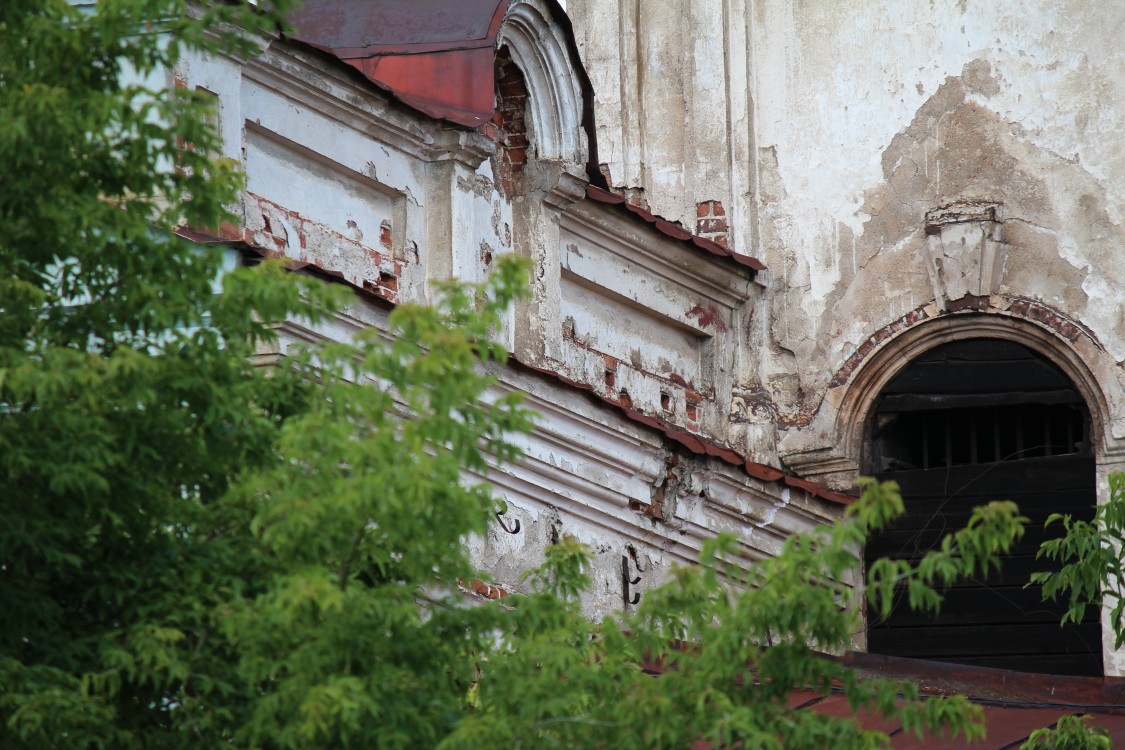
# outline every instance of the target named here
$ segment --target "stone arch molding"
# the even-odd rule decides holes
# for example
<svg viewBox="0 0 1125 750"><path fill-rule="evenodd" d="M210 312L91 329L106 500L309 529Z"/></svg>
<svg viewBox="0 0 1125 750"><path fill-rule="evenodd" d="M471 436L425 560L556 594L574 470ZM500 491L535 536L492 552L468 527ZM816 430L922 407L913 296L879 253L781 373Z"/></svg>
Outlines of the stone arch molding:
<svg viewBox="0 0 1125 750"><path fill-rule="evenodd" d="M583 98L578 74L575 68L563 30L553 21L547 3L542 0L516 0L508 9L497 35L497 46L508 46L513 61L524 75L529 97L528 117L531 139L539 159L562 162L564 170L578 177L583 177L588 150L582 125L583 113Z"/></svg>
<svg viewBox="0 0 1125 750"><path fill-rule="evenodd" d="M781 451L784 461L803 476L819 478L837 489L849 489L856 476L866 470L866 438L878 397L886 385L905 367L928 351L945 343L974 338L999 338L1021 344L1055 364L1074 383L1090 410L1092 446L1099 466L1115 470L1125 469L1125 389L1120 368L1089 335L1064 337L1048 327L1007 310L990 308L983 310L955 313L922 320L896 333L869 352L847 378L834 380L810 425L783 437Z"/></svg>

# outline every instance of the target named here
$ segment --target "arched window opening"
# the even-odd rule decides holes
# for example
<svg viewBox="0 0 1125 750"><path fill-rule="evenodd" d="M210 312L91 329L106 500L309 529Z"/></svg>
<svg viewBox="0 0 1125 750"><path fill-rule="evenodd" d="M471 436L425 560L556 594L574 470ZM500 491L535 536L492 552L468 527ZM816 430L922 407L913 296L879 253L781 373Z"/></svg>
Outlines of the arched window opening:
<svg viewBox="0 0 1125 750"><path fill-rule="evenodd" d="M1048 562L1034 559L1040 543L1048 536L1043 524L1051 513L1064 512L1089 521L1096 506L1094 458L1090 447L1090 412L1074 384L1054 363L1023 345L1000 339L968 339L940 345L916 359L891 380L880 393L869 427L869 469L881 478L899 482L907 511L890 530L869 541L865 554L868 562L881 557L914 560L939 543L944 535L965 525L973 508L993 500L1009 499L1030 519L1025 536L1000 571L982 580L963 581L948 589L938 616L911 612L904 599L884 621L869 613L868 646L871 652L982 666L1058 674L1102 675L1101 636L1096 608L1088 608L1086 622L1060 629L1061 604L1041 601L1039 588L1023 588L1031 571L1048 569Z"/></svg>

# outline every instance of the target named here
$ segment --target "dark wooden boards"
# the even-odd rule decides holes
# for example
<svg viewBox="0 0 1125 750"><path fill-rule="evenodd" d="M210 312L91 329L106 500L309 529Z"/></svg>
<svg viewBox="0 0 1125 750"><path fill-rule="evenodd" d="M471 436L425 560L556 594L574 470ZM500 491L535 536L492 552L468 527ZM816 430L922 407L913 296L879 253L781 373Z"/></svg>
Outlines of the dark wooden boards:
<svg viewBox="0 0 1125 750"><path fill-rule="evenodd" d="M1101 637L1096 608L1088 608L1085 622L1061 628L1062 604L1042 601L1039 589L1023 587L1032 571L1049 569L1050 562L1034 557L1041 540L1061 533L1061 527L1044 530L1043 523L1052 512L1070 513L1078 518L1091 519L1095 508L1094 463L1092 456L1075 454L1014 461L887 473L881 477L899 482L907 512L886 532L870 540L864 552L868 562L882 556L915 561L946 534L964 526L973 508L995 499L1013 500L1030 520L1024 538L998 572L959 582L946 591L944 604L937 616L914 612L901 600L886 621L869 614L868 645L870 652L1019 670L1082 675L1101 674Z"/></svg>

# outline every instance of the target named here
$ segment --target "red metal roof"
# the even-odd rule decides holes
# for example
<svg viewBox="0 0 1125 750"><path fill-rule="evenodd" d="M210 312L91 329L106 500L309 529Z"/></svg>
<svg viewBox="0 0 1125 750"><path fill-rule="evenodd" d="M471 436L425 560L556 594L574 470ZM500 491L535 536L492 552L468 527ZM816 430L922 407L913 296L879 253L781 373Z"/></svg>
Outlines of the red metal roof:
<svg viewBox="0 0 1125 750"><path fill-rule="evenodd" d="M337 57L403 102L431 116L474 128L489 119L494 111L494 48L499 27L508 3L502 0L343 0L307 0L287 18L295 29L291 38Z"/></svg>
<svg viewBox="0 0 1125 750"><path fill-rule="evenodd" d="M979 750L1019 747L1034 730L1055 725L1061 716L1089 715L1093 723L1108 730L1114 745L1125 740L1125 682L1120 678L1079 677L1019 672L861 653L849 653L842 659L860 674L914 682L923 694L961 694L982 705L987 731L985 739L968 744L963 737L939 739L927 736L923 739L902 730L898 723L879 716L858 715L857 719L864 727L888 732L893 750L950 749L969 748ZM798 707L841 716L834 702L840 699L836 692L826 697L802 691L807 700Z"/></svg>
<svg viewBox="0 0 1125 750"><path fill-rule="evenodd" d="M1125 741L1125 681L1121 678L1076 677L1016 672L854 652L849 652L840 659L843 663L855 669L858 677L898 680L914 683L922 696L961 694L982 707L987 736L969 743L962 735L955 738L926 735L922 738L904 730L900 721L865 709L852 714L842 690L795 690L786 697L787 704L793 711L811 711L838 718L852 717L862 728L883 732L889 736L891 750L1006 750L1019 747L1036 730L1054 726L1062 716L1089 716L1092 723L1107 730L1114 747ZM645 671L674 679L674 667L661 664L648 664ZM714 750L710 743L697 740L691 750Z"/></svg>

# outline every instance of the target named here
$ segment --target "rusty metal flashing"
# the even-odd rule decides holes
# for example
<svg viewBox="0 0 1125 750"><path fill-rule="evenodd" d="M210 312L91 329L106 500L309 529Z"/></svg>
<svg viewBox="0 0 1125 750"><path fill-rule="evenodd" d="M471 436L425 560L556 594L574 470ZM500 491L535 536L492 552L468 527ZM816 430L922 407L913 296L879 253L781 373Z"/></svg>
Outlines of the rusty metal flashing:
<svg viewBox="0 0 1125 750"><path fill-rule="evenodd" d="M810 495L834 504L849 505L854 501L854 497L832 491L817 483L787 474L780 469L750 460L733 449L696 433L689 432L660 418L640 412L597 393L591 385L573 380L553 370L538 367L524 363L511 356L508 365L544 376L585 393L598 404L610 406L616 409L628 420L643 425L660 433L668 440L695 454L713 457L739 469L748 475L761 481L781 484L787 487L799 489Z"/></svg>
<svg viewBox="0 0 1125 750"><path fill-rule="evenodd" d="M591 184L587 187L586 197L593 201L618 207L629 215L634 216L651 225L665 235L691 245L695 248L751 269L755 273L766 269L765 265L757 258L732 251L713 241L703 238L664 218L653 214L640 207L629 203L624 197Z"/></svg>
<svg viewBox="0 0 1125 750"><path fill-rule="evenodd" d="M961 694L983 707L987 732L986 740L969 743L962 738L951 739L919 738L898 728L890 732L892 748L978 748L982 750L1018 747L1035 730L1055 724L1061 716L1089 716L1094 724L1107 730L1115 744L1125 740L1125 679L1109 677L1079 677L1019 672L849 651L839 661L855 670L860 677L891 679L915 684L924 696ZM816 699L800 708L816 710L832 696L821 698ZM862 726L873 727L872 717L857 716Z"/></svg>
<svg viewBox="0 0 1125 750"><path fill-rule="evenodd" d="M590 385L569 379L555 371L524 364L512 356L509 361L510 365L546 376L569 387L585 392L602 404L614 406L630 421L644 425L661 433L669 440L698 455L710 456L737 467L750 476L765 482L780 482L786 486L802 490L811 495L835 504L849 505L855 498L831 491L819 484L790 475L774 467L749 460L731 448L710 440L701 435L684 430L662 419L648 415L598 395ZM342 284L349 287L364 299L386 309L394 309L395 302L363 286L351 282L340 271L324 268L308 261L297 261L270 253L243 240L195 230L188 227L181 227L176 230L177 235L198 244L209 245L223 245L236 250L253 262L269 257L281 257L289 270L316 277L328 282Z"/></svg>

